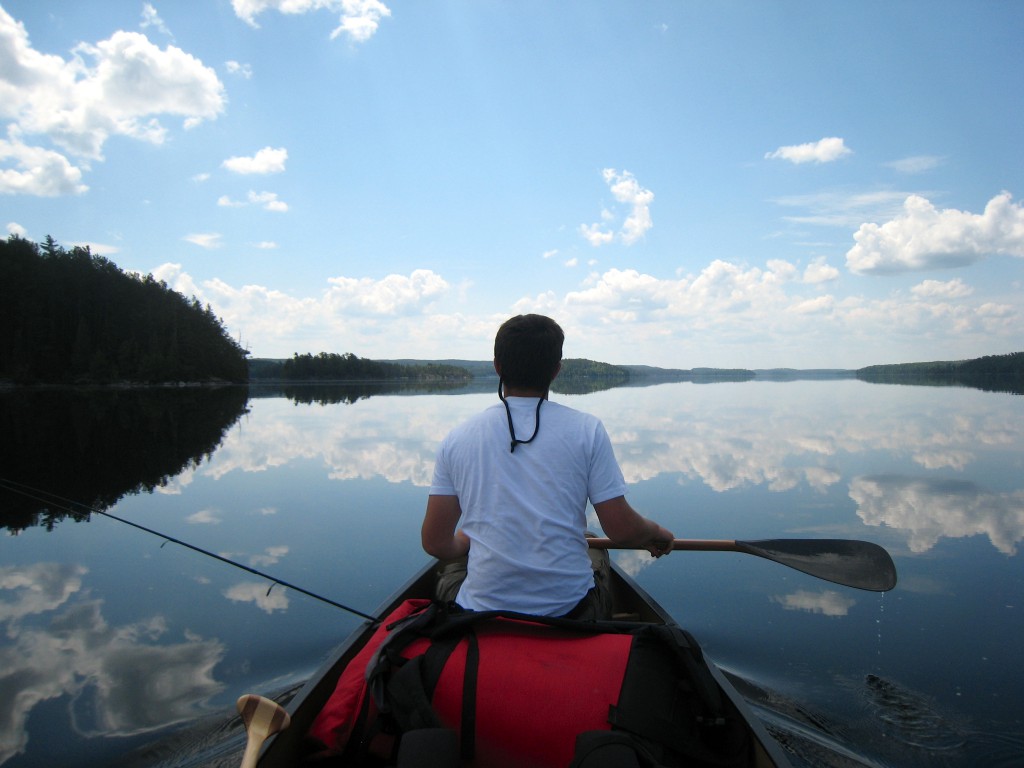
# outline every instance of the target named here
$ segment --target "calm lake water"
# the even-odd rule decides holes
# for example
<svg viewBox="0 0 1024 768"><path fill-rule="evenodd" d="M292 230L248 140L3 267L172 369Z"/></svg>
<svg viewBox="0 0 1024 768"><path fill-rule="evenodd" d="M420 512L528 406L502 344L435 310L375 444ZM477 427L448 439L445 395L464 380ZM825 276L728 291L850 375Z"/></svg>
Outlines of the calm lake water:
<svg viewBox="0 0 1024 768"><path fill-rule="evenodd" d="M106 393L0 392L0 476L24 492L0 494L0 650L0 766L236 765L242 736L232 721L234 700L244 692L274 694L301 683L360 620L349 613L101 515L76 521L67 511L96 507L222 555L360 610L371 611L425 561L418 535L437 443L454 424L496 400L489 382L485 392L397 393L319 389L267 393L199 390ZM630 486L629 501L685 538L863 538L884 545L895 558L900 584L884 596L834 585L742 553L676 553L659 561L624 551L615 558L735 676L772 732L796 752L798 764L832 766L1024 766L1024 689L1021 685L1020 639L1024 634L1024 570L1018 551L1024 532L1024 398L969 389L880 385L844 381L665 384L551 397L603 418Z"/></svg>

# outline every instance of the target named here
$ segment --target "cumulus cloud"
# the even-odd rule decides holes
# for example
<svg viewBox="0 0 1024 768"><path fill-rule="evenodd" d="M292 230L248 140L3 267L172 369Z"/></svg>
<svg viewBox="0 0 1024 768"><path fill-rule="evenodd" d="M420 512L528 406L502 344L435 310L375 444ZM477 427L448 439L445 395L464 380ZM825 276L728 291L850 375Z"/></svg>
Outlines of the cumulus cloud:
<svg viewBox="0 0 1024 768"><path fill-rule="evenodd" d="M337 311L382 315L405 314L418 311L445 293L449 286L445 280L431 270L414 270L409 276L393 274L380 279L340 277L328 279L331 286L325 298L331 309Z"/></svg>
<svg viewBox="0 0 1024 768"><path fill-rule="evenodd" d="M256 16L268 10L275 10L284 14L302 14L323 9L340 14L339 23L330 35L331 39L344 35L354 42L365 42L377 32L381 19L391 16L391 10L380 0L232 0L232 5L237 16L251 26L257 28Z"/></svg>
<svg viewBox="0 0 1024 768"><path fill-rule="evenodd" d="M214 72L195 57L172 45L160 49L140 32L118 31L104 41L76 45L69 59L35 50L24 26L0 6L0 57L4 62L0 85L0 119L7 122L7 139L0 148L0 189L11 194L58 195L86 191L81 182L82 169L74 166L63 154L43 144L50 143L63 152L90 161L102 161L104 144L112 136L124 136L160 145L168 132L159 119L163 114L181 117L186 128L216 117L225 109L224 88Z"/></svg>
<svg viewBox="0 0 1024 768"><path fill-rule="evenodd" d="M223 167L233 172L244 175L280 173L284 171L288 155L287 148L273 148L268 146L256 152L255 156L238 156L229 158L222 163Z"/></svg>
<svg viewBox="0 0 1024 768"><path fill-rule="evenodd" d="M611 224L617 217L614 213L605 209L602 213L602 223L580 225L579 232L590 244L596 247L610 243L617 239L625 245L631 245L641 239L653 225L650 213L650 206L654 198L654 193L642 187L631 173L625 170L620 173L614 169L608 168L603 170L602 175L614 198L626 211L624 220L617 233Z"/></svg>
<svg viewBox="0 0 1024 768"><path fill-rule="evenodd" d="M989 200L982 215L954 209L938 210L929 200L913 194L905 200L902 213L884 224L864 223L853 236L857 244L846 253L847 266L854 272L865 274L890 274L908 271L967 266L991 255L1010 255L1024 258L1024 208L1014 202L1007 191Z"/></svg>
<svg viewBox="0 0 1024 768"><path fill-rule="evenodd" d="M65 156L52 150L27 145L17 140L11 141L0 139L0 194L26 194L49 197L72 194L82 194L89 188L81 182L83 174L82 169L71 164Z"/></svg>
<svg viewBox="0 0 1024 768"><path fill-rule="evenodd" d="M780 147L774 151L765 154L765 159L782 159L797 164L812 162L820 164L835 161L853 152L845 146L844 139L836 137L828 137L815 142Z"/></svg>
<svg viewBox="0 0 1024 768"><path fill-rule="evenodd" d="M811 262L805 270L802 279L804 283L813 284L818 284L831 281L838 279L840 275L839 270L826 263L825 257L820 257Z"/></svg>
<svg viewBox="0 0 1024 768"><path fill-rule="evenodd" d="M340 276L329 279L322 293L315 296L295 296L260 285L233 286L219 279L197 281L178 264L166 263L153 270L154 277L167 282L173 289L211 305L228 326L244 333L247 338L259 338L288 356L295 351L320 351L336 349L340 339L344 339L349 351L362 355L369 354L365 350L380 348L381 338L386 337L388 342L408 345L408 352L397 356L410 356L426 342L451 344L455 339L480 333L479 323L484 323L492 335L493 329L488 321L474 321L462 317L431 314L435 304L449 293L451 285L439 275L429 270L415 270L406 275L393 274L378 278Z"/></svg>
<svg viewBox="0 0 1024 768"><path fill-rule="evenodd" d="M926 280L910 289L914 296L924 299L954 299L969 296L973 293L973 289L958 278L946 282L931 280Z"/></svg>
<svg viewBox="0 0 1024 768"><path fill-rule="evenodd" d="M28 233L26 228L15 222L10 222L6 225L6 229L9 235L14 235L19 237L26 238Z"/></svg>

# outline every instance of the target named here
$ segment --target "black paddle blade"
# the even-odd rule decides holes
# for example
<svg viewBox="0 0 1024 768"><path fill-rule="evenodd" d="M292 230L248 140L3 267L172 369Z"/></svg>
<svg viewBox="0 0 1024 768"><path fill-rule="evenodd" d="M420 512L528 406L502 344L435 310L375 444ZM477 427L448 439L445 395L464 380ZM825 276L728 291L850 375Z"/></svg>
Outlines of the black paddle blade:
<svg viewBox="0 0 1024 768"><path fill-rule="evenodd" d="M889 553L879 545L863 541L839 539L779 539L746 542L736 541L736 550L765 558L827 581L864 590L883 592L895 587L897 580L896 568Z"/></svg>

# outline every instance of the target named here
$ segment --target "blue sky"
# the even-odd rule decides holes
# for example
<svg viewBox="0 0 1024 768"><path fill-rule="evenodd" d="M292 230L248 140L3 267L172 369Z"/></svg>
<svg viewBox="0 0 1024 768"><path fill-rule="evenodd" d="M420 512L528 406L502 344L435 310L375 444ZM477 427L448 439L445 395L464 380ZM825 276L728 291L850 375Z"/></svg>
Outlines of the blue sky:
<svg viewBox="0 0 1024 768"><path fill-rule="evenodd" d="M520 311L549 313L566 328L565 356L671 367L856 367L877 363L966 358L1024 350L1024 77L1024 2L555 2L320 0L103 1L0 0L0 227L38 242L49 234L65 245L86 244L124 269L153 274L211 306L255 357L286 357L295 352L351 352L367 358L489 358L496 325Z"/></svg>

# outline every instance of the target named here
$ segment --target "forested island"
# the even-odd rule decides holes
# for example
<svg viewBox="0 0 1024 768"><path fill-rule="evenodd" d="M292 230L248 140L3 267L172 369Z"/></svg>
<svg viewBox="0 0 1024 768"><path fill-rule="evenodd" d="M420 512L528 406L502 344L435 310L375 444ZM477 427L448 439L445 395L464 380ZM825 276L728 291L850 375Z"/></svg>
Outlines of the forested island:
<svg viewBox="0 0 1024 768"><path fill-rule="evenodd" d="M964 386L990 391L1024 394L1024 351L1004 355L988 356L974 359L957 361L942 361L870 366L856 370L856 378L873 383L943 386Z"/></svg>
<svg viewBox="0 0 1024 768"><path fill-rule="evenodd" d="M0 245L0 379L19 384L150 384L174 382L210 382L243 383L247 380L246 351L230 337L221 320L195 298L188 299L151 275L127 274L106 258L91 253L88 247L63 248L48 236L41 245L13 235Z"/></svg>
<svg viewBox="0 0 1024 768"><path fill-rule="evenodd" d="M341 354L322 352L316 355L295 353L292 358L283 360L265 359L255 359L250 362L249 373L251 380L268 380L292 383L309 382L343 382L366 381L384 382L407 381L430 382L467 382L473 378L470 372L461 367L440 363L404 364L366 359L350 353Z"/></svg>

